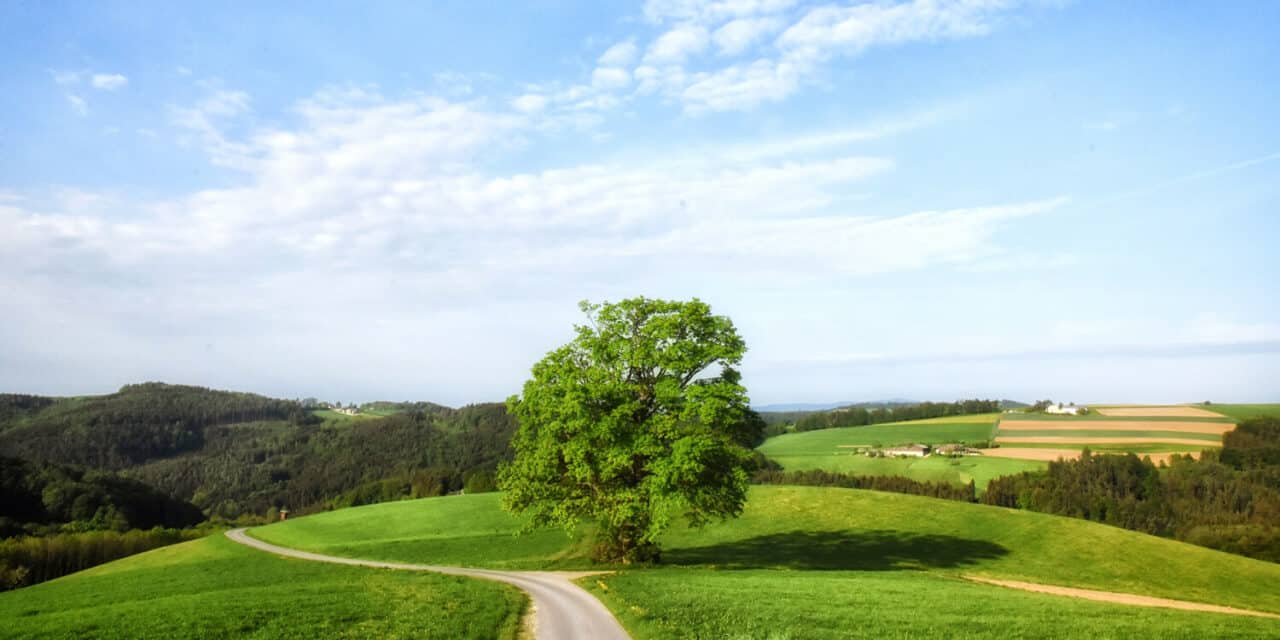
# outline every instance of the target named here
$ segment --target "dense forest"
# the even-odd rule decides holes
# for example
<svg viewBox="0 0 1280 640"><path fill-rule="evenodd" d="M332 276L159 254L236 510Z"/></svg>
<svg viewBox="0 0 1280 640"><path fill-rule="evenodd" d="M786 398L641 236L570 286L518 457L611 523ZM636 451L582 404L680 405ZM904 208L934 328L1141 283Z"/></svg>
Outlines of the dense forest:
<svg viewBox="0 0 1280 640"><path fill-rule="evenodd" d="M136 480L122 477L114 473L46 463L34 463L14 458L0 457L0 538L24 534L35 535L64 531L149 529L155 527L178 528L191 526L205 520L201 511L190 503L173 497Z"/></svg>
<svg viewBox="0 0 1280 640"><path fill-rule="evenodd" d="M1048 470L998 478L990 482L982 502L1086 519L1280 563L1280 418L1262 417L1245 420L1225 436L1222 451L1205 451L1200 460L1178 455L1164 469L1134 455L1084 455L1080 459L1050 463Z"/></svg>
<svg viewBox="0 0 1280 640"><path fill-rule="evenodd" d="M832 428L858 426L904 421L963 415L969 415L999 412L1001 408L1001 400L990 400L971 399L947 403L924 402L912 404L877 407L852 406L821 412L808 413L800 416L794 422L794 431L799 432Z"/></svg>
<svg viewBox="0 0 1280 640"><path fill-rule="evenodd" d="M179 499L192 502L211 517L232 519L245 514L265 515L270 509L287 508L299 513L339 504L360 503L378 497L436 495L461 489L470 481L474 490L484 486L483 477L511 455L508 445L515 426L501 403L483 404L454 409L429 403L380 403L379 409L404 411L388 416L322 421L299 402L197 387L148 383L124 386L118 393L94 397L57 399L0 394L0 454L40 463L81 466L96 471L113 471Z"/></svg>

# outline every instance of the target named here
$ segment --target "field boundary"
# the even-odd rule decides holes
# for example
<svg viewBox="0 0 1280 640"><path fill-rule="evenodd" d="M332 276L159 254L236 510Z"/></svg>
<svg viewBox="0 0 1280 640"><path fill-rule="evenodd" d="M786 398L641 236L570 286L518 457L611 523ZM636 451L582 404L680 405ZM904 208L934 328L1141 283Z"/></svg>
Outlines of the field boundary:
<svg viewBox="0 0 1280 640"><path fill-rule="evenodd" d="M1083 589L1017 581L988 578L971 575L963 575L964 579L974 582L1038 593L1070 597L1123 605L1185 610L1280 619L1278 614L1231 607L1133 594Z"/></svg>

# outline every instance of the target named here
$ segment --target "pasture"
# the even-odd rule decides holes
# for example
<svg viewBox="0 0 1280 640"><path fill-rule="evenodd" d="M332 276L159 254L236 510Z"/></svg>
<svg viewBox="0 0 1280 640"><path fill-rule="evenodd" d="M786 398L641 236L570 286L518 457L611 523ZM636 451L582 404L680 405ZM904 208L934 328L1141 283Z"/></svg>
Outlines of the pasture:
<svg viewBox="0 0 1280 640"><path fill-rule="evenodd" d="M0 594L0 638L49 639L114 638L160 638L171 639L224 637L309 639L320 637L378 638L442 637L478 639L515 638L527 598L506 585L434 574L395 572L284 559L239 545L216 533L209 537L147 552L27 588Z"/></svg>
<svg viewBox="0 0 1280 640"><path fill-rule="evenodd" d="M799 583L832 571L873 572L928 572L943 576L973 575L1148 595L1280 612L1280 565L1076 519L906 495L835 488L755 486L741 518L694 529L677 524L663 537L664 565L726 572L767 569L783 571L779 576ZM500 511L499 494L477 494L379 504L314 515L250 530L252 536L275 544L331 554L385 560L501 568L592 568L582 530L573 536L557 530L516 537L521 521ZM1063 601L1052 597L1045 606Z"/></svg>
<svg viewBox="0 0 1280 640"><path fill-rule="evenodd" d="M780 435L768 440L757 449L787 469L798 471L815 469L860 475L903 476L916 480L960 484L974 482L980 492L992 478L1044 467L1039 462L986 458L979 456L948 458L932 456L923 458L872 458L857 452L856 447L887 447L909 444L979 443L988 441L993 437L1000 414L992 413L853 427L827 429Z"/></svg>

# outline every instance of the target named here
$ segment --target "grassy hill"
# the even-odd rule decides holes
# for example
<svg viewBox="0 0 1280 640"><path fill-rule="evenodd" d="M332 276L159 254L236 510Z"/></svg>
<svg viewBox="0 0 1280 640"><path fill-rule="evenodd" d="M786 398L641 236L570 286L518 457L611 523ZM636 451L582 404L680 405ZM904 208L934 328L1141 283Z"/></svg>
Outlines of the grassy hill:
<svg viewBox="0 0 1280 640"><path fill-rule="evenodd" d="M1280 403L1264 403L1260 404L1214 404L1202 408L1207 410L1222 414L1238 421L1253 417L1264 416L1280 417Z"/></svg>
<svg viewBox="0 0 1280 640"><path fill-rule="evenodd" d="M862 475L894 475L907 477L915 480L964 484L973 481L980 491L994 477L1043 468L1044 462L974 456L958 458L929 457L925 458L871 458L855 452L853 447L870 445L891 446L906 444L939 444L963 442L985 442L993 437L1001 414L989 413L863 426L826 429L781 435L769 439L757 449L780 464L784 469L797 471L815 469Z"/></svg>
<svg viewBox="0 0 1280 640"><path fill-rule="evenodd" d="M1145 594L1280 613L1280 566L1079 520L913 496L842 489L795 487L754 487L742 518L696 530L677 528L664 537L664 564L654 568L620 568L619 573L580 580L616 613L635 638L848 638L851 634L884 637L1160 637L1165 638L1276 637L1280 620L1120 606L1017 591L965 581L968 575ZM352 637L395 637L416 628L430 637L491 637L508 629L521 601L501 586L446 577L341 567L280 559L215 538L169 547L21 591L0 594L0 618L19 621L1 632L34 637L81 637L87 629L112 638L114 628L155 629L155 636L183 637L205 624L212 634L256 633L260 637L333 635L340 628ZM352 557L493 567L550 568L590 567L585 537L555 530L514 537L521 521L500 511L498 493L377 504L314 515L251 530L254 537L292 547ZM446 598L460 598L457 608L440 606Z"/></svg>
<svg viewBox="0 0 1280 640"><path fill-rule="evenodd" d="M665 564L724 569L749 569L882 571L925 570L952 576L962 573L1078 587L1139 593L1280 612L1280 566L1081 520L922 497L845 489L754 486L743 517L697 530L677 526L664 537ZM310 516L251 530L252 536L280 545L351 557L509 568L577 568L590 566L581 534L572 537L557 529L515 538L521 521L500 511L499 494L483 494L371 505Z"/></svg>
<svg viewBox="0 0 1280 640"><path fill-rule="evenodd" d="M21 590L0 593L0 638L53 639L110 638L162 638L169 639L230 637L271 639L333 637L366 638L514 638L527 599L514 588L490 582L433 574L385 571L284 559L233 543L219 535L155 550Z"/></svg>

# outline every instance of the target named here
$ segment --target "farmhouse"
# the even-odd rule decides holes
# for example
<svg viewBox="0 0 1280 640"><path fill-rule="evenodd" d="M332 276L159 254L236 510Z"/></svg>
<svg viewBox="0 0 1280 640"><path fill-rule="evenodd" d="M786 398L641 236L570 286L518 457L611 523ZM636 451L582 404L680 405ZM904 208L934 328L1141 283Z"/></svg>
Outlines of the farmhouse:
<svg viewBox="0 0 1280 640"><path fill-rule="evenodd" d="M910 445L888 448L884 449L884 455L889 456L900 456L923 457L928 455L930 451L930 446L914 444Z"/></svg>
<svg viewBox="0 0 1280 640"><path fill-rule="evenodd" d="M1061 403L1051 404L1045 409L1045 413L1056 414L1078 415L1087 413L1088 409L1082 406L1078 407L1073 404L1065 405Z"/></svg>

